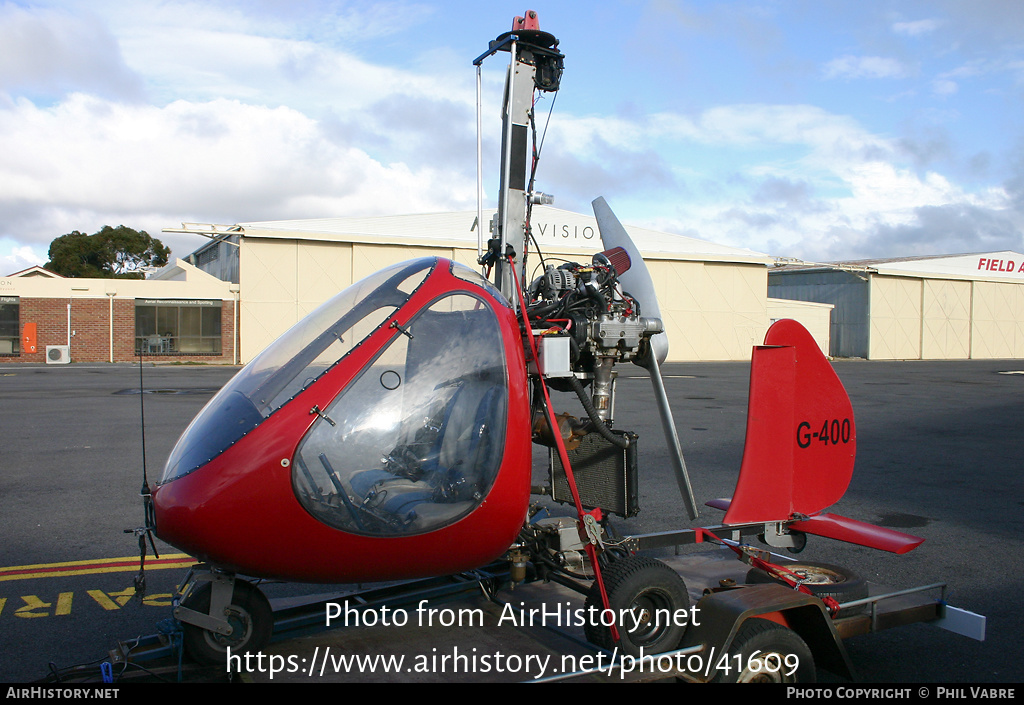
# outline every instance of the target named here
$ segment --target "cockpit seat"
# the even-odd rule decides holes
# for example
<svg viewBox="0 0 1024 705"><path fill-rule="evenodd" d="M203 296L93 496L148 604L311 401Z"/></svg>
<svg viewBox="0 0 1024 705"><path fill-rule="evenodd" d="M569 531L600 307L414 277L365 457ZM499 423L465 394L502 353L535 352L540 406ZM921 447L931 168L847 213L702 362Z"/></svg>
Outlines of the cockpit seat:
<svg viewBox="0 0 1024 705"><path fill-rule="evenodd" d="M415 533L418 526L429 527L435 522L458 516L479 502L481 471L492 460L488 456L493 450L494 419L500 412L503 387L479 382L464 381L450 400L434 447L411 476L396 475L384 467L357 473L350 480L351 487L364 508L378 516L388 516Z"/></svg>
<svg viewBox="0 0 1024 705"><path fill-rule="evenodd" d="M385 467L354 473L350 480L350 484L354 493L361 498L367 498L377 485L404 477L422 478L437 471L439 467L439 458L442 444L463 387L461 382L454 385L454 391L445 406L444 413L434 432L435 436L429 443L426 451L419 458L415 452L410 455L416 460L410 460L408 450L417 439L412 439L411 443L396 447L390 455L401 457L396 463L400 462L413 465L398 469L385 460ZM417 429L417 434L422 434L426 429Z"/></svg>
<svg viewBox="0 0 1024 705"><path fill-rule="evenodd" d="M366 498L364 505L367 509L395 518L404 525L412 522L415 518L415 508L425 502L431 502L434 495L434 489L426 482L409 480L401 478L394 479L376 484Z"/></svg>

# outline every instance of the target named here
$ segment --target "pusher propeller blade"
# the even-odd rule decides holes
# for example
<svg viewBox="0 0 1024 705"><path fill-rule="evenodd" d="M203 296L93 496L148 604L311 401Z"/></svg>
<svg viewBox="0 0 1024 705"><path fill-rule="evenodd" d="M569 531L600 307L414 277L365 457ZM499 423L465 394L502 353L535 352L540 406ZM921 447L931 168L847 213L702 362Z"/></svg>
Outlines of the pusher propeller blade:
<svg viewBox="0 0 1024 705"><path fill-rule="evenodd" d="M629 256L631 265L627 272L619 274L618 278L623 287L640 305L642 315L647 318L661 318L659 307L653 281L640 252L603 197L599 197L592 202L604 248L608 250L617 247L623 248ZM650 337L659 365L665 361L669 348L668 335L662 332Z"/></svg>
<svg viewBox="0 0 1024 705"><path fill-rule="evenodd" d="M630 265L628 270L617 276L625 291L639 303L641 314L646 318L661 318L653 280L638 249L602 196L592 202L603 244L606 249L621 248L629 255ZM647 369L651 380L674 473L690 519L698 517L698 511L682 453L680 443L660 369L660 365L666 359L669 347L667 334L663 331L651 336L646 354L637 363Z"/></svg>

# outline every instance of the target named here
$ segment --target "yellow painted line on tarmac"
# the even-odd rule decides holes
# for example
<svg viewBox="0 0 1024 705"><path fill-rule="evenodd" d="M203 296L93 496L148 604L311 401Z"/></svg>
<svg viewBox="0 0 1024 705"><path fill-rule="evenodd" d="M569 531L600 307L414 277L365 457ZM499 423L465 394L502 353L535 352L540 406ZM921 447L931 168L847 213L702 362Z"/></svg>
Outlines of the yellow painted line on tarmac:
<svg viewBox="0 0 1024 705"><path fill-rule="evenodd" d="M140 559L137 555L128 557L85 560L43 564L37 564L0 568L0 582L16 580L33 579L121 572L137 572L140 565ZM146 558L145 565L146 570L175 569L186 568L196 564L196 559L186 554L164 554L159 558Z"/></svg>

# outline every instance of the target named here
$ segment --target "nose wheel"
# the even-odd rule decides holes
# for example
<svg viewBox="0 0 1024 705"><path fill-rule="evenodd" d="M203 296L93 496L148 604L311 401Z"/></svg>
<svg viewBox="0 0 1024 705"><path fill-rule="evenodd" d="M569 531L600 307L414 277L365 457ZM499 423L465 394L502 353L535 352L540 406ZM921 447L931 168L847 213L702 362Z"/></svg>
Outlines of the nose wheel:
<svg viewBox="0 0 1024 705"><path fill-rule="evenodd" d="M258 588L249 582L221 574L199 584L192 584L174 615L182 622L184 648L189 657L202 664L225 664L229 654L236 655L260 651L268 644L273 630L273 614L268 600Z"/></svg>

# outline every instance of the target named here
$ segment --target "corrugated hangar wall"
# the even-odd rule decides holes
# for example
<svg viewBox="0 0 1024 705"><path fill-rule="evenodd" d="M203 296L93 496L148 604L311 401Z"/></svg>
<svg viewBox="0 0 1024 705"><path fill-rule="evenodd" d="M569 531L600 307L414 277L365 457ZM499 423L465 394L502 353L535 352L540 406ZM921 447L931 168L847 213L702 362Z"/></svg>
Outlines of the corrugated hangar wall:
<svg viewBox="0 0 1024 705"><path fill-rule="evenodd" d="M832 355L840 357L865 357L869 359L971 359L1024 358L1024 282L931 276L841 270L808 269L769 273L769 296L834 304L832 327Z"/></svg>
<svg viewBox="0 0 1024 705"><path fill-rule="evenodd" d="M259 229L248 227L240 245L241 356L245 363L318 305L356 281L384 267L417 256L443 256L477 269L475 249L456 246L396 245L310 240L280 232L262 238ZM647 262L656 286L663 319L670 338L670 360L748 360L753 346L762 342L767 325L767 267L763 264L692 261L653 257Z"/></svg>
<svg viewBox="0 0 1024 705"><path fill-rule="evenodd" d="M869 289L867 277L847 271L806 269L798 270L768 272L768 296L774 298L832 304L829 354L835 357L867 357L868 345L868 335Z"/></svg>

